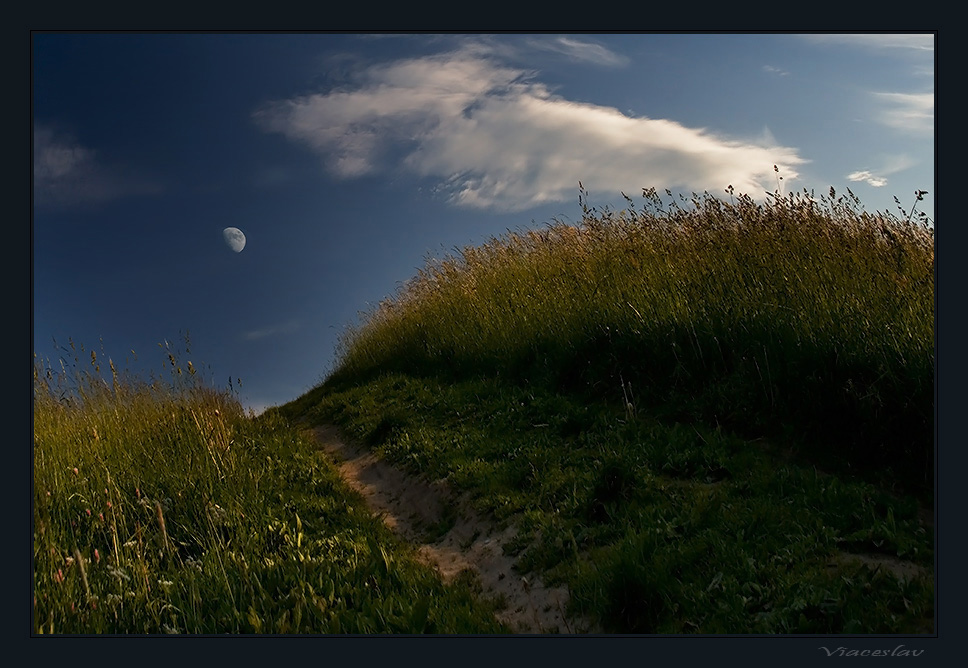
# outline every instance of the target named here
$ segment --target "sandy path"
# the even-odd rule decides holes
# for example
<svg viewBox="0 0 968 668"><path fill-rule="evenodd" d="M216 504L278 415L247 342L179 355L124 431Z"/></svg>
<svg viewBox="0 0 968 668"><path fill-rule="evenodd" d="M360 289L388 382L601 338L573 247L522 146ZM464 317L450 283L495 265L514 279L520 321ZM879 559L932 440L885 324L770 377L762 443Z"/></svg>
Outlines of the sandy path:
<svg viewBox="0 0 968 668"><path fill-rule="evenodd" d="M417 546L419 558L436 568L444 580L448 581L467 568L475 571L487 596L499 597L507 604L496 616L516 633L586 633L594 629L586 620L575 620L564 615L569 593L565 587L545 587L538 577L523 577L513 570L514 558L505 555L502 548L516 534L513 527L502 530L476 512L466 500L458 499L443 484L431 483L391 466L366 449L344 440L333 426L319 426L313 432L322 449L331 455L341 474L349 484L363 495L372 511L381 516L389 527ZM448 530L441 536L436 527Z"/></svg>

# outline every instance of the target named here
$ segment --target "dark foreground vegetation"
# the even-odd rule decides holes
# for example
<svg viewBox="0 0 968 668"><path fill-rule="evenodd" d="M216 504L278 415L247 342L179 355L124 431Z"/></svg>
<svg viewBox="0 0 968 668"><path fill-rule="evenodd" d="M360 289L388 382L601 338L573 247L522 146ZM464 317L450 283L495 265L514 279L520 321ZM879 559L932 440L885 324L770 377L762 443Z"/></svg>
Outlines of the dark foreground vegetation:
<svg viewBox="0 0 968 668"><path fill-rule="evenodd" d="M744 196L670 201L647 189L643 207L616 212L583 207L581 223L515 233L430 264L396 295L369 314L341 340L337 368L317 389L256 419L245 416L231 395L200 388L172 357L172 384L101 377L98 355L91 353L92 374L75 376L39 361L35 369L34 610L36 632L341 633L500 632L489 603L475 594L472 580L445 587L381 526L296 430L296 422L333 423L392 462L472 496L480 508L520 529L513 549L522 569L570 586L572 611L593 618L609 633L921 633L934 631L934 541L931 508L934 492L934 262L932 229L908 214L864 213L854 197L777 196L761 205Z"/></svg>
<svg viewBox="0 0 968 668"><path fill-rule="evenodd" d="M799 195L758 205L745 196L730 204L707 195L680 206L646 191L646 210L588 211L579 226L556 225L496 240L425 268L396 298L385 302L343 340L341 363L326 386L336 387L389 371L463 378L487 376L522 385L539 385L580 397L595 396L663 408L681 421L699 421L759 436L773 434L809 445L809 454L889 477L913 492L927 492L933 486L934 308L933 235L931 229L890 216L859 211L856 199L829 198Z"/></svg>

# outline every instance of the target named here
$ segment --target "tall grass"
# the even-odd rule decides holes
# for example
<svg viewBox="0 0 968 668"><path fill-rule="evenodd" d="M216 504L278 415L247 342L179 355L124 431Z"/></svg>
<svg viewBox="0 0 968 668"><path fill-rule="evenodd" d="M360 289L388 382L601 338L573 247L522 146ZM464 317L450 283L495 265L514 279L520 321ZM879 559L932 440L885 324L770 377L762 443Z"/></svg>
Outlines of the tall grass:
<svg viewBox="0 0 968 668"><path fill-rule="evenodd" d="M246 415L234 395L199 383L191 361L184 365L168 350L169 379L143 381L117 370L112 361L100 358L72 345L73 364L54 369L46 360L36 360L34 370L34 547L33 630L38 633L352 633L491 632L500 630L488 606L476 604L468 588L446 587L391 536L379 520L370 516L362 499L349 490L311 442L278 416L255 419Z"/></svg>
<svg viewBox="0 0 968 668"><path fill-rule="evenodd" d="M807 193L779 195L762 204L728 190L729 202L707 194L665 203L654 189L643 190L644 205L619 211L589 209L584 191L579 195L584 217L577 226L553 222L544 229L515 232L429 264L393 298L383 302L343 336L330 385L386 370L466 376L484 373L581 392L604 393L627 401L630 387L639 402L664 405L687 416L758 433L782 433L812 443L818 455L837 456L857 468L890 468L902 484L925 491L932 485L934 361L934 231L924 224L885 213L866 213L853 193L838 196L832 187L828 197Z"/></svg>

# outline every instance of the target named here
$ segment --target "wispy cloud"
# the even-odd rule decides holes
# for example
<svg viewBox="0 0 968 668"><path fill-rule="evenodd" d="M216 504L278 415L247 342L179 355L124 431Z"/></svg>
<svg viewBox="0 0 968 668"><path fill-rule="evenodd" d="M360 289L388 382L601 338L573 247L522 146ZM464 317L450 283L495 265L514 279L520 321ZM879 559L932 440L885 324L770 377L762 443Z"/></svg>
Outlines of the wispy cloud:
<svg viewBox="0 0 968 668"><path fill-rule="evenodd" d="M552 39L527 39L528 48L548 51L556 53L574 61L585 62L608 67L621 67L627 65L630 60L626 57L616 53L601 45L593 42L587 41L571 36L559 36Z"/></svg>
<svg viewBox="0 0 968 668"><path fill-rule="evenodd" d="M907 93L896 93L874 92L875 98L882 102L884 107L877 117L878 121L883 124L903 131L922 134L934 132L934 93L911 94Z"/></svg>
<svg viewBox="0 0 968 668"><path fill-rule="evenodd" d="M788 76L790 73L787 71L777 67L770 65L764 65L762 69L766 72L773 75L778 76Z"/></svg>
<svg viewBox="0 0 968 668"><path fill-rule="evenodd" d="M780 166L787 180L797 178L796 166L805 162L796 149L728 138L705 128L689 128L673 120L624 115L615 108L571 101L555 95L532 74L504 63L478 46L454 52L379 64L359 71L350 86L268 103L253 114L265 131L276 132L319 153L331 174L348 179L396 168L437 181L436 192L458 206L520 211L543 203L572 200L579 180L592 192L634 191L644 186L716 191L732 184L737 191L758 194L775 182L774 163ZM566 41L562 47L583 52Z"/></svg>
<svg viewBox="0 0 968 668"><path fill-rule="evenodd" d="M882 187L887 185L888 181L887 177L891 175L905 170L917 163L913 159L906 155L895 155L880 159L881 164L876 168L872 170L866 169L853 172L847 175L848 180L854 182L863 182L874 187Z"/></svg>
<svg viewBox="0 0 968 668"><path fill-rule="evenodd" d="M281 186L291 182L295 177L292 171L284 167L277 165L273 165L264 167L256 171L250 178L250 182L256 187L266 189Z"/></svg>
<svg viewBox="0 0 968 668"><path fill-rule="evenodd" d="M42 209L53 209L107 201L133 195L154 194L162 191L159 185L127 174L122 170L107 166L99 158L96 151L82 145L70 136L58 133L52 128L43 124L34 124L33 165L34 205Z"/></svg>
<svg viewBox="0 0 968 668"><path fill-rule="evenodd" d="M839 44L878 49L906 49L914 51L934 51L934 34L912 34L908 33L888 34L869 33L855 34L841 34L806 34L799 37L816 43L831 44Z"/></svg>
<svg viewBox="0 0 968 668"><path fill-rule="evenodd" d="M848 175L847 179L853 182L865 182L874 187L881 187L887 184L887 179L876 175L869 171L864 170L854 172Z"/></svg>
<svg viewBox="0 0 968 668"><path fill-rule="evenodd" d="M300 322L297 320L290 320L290 321L274 325L260 329L247 331L242 334L244 340L253 341L263 339L272 336L280 334L290 333L298 329Z"/></svg>

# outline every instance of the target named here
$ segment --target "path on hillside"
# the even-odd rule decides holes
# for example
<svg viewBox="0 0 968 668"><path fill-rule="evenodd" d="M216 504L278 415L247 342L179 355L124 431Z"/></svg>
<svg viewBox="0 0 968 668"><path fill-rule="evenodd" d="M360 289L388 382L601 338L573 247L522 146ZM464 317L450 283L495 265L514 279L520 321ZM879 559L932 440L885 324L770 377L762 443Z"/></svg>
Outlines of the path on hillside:
<svg viewBox="0 0 968 668"><path fill-rule="evenodd" d="M475 572L487 596L501 598L506 604L496 616L516 633L586 633L596 630L588 621L569 618L564 613L569 598L566 587L546 587L538 577L524 576L514 570L515 559L504 554L503 548L515 535L514 527L501 529L475 511L467 500L458 498L441 483L431 483L382 461L367 449L355 445L342 438L335 426L325 425L312 429L321 448L333 457L339 471L348 484L362 494L373 513L380 515L389 527L417 547L417 557L435 568L446 583L468 568ZM446 533L434 535L437 527Z"/></svg>

